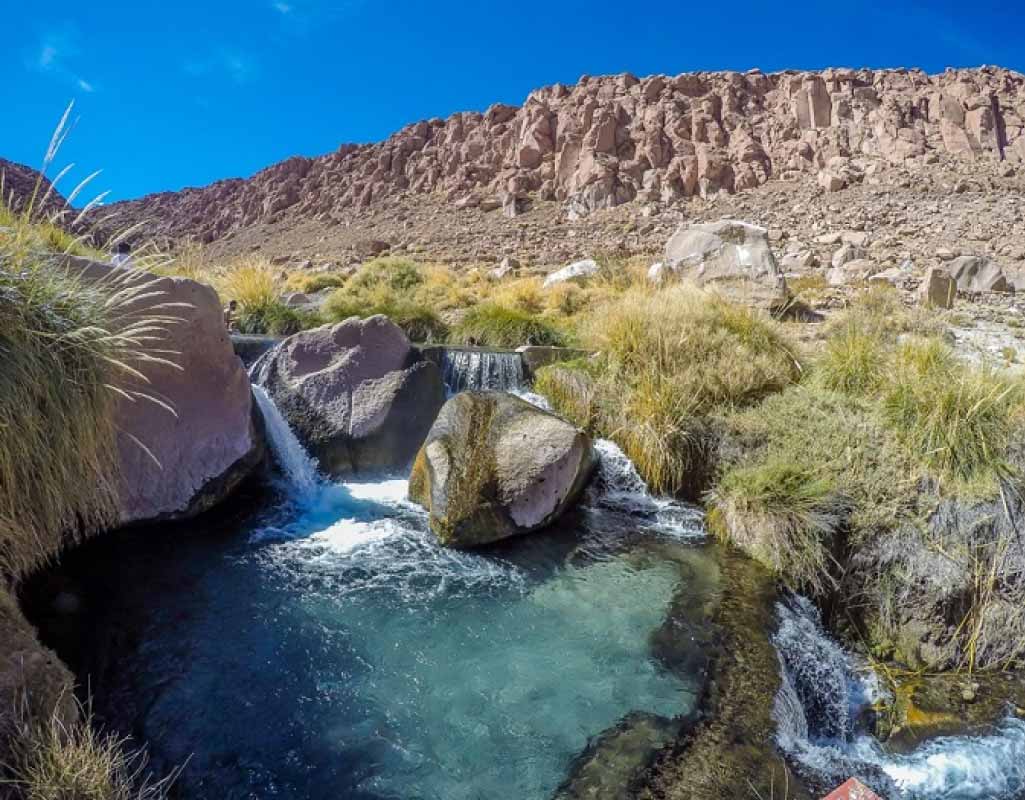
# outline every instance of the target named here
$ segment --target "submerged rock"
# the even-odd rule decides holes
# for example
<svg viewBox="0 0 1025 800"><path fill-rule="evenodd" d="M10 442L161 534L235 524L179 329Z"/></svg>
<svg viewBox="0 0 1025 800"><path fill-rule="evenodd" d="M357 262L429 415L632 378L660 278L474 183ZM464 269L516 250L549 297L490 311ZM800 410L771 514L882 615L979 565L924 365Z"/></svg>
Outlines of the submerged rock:
<svg viewBox="0 0 1025 800"><path fill-rule="evenodd" d="M552 800L627 800L636 796L637 785L642 774L659 751L671 743L679 733L683 724L681 720L673 720L646 712L636 711L630 713L611 728L592 738L587 747L571 764L569 776L556 792Z"/></svg>
<svg viewBox="0 0 1025 800"><path fill-rule="evenodd" d="M454 547L470 547L488 544L511 536L536 530L551 524L571 506L588 481L596 463L590 437L564 420L509 394L493 392L464 392L450 399L442 409L416 459L409 483L409 497L430 511L430 525L442 544Z"/></svg>
<svg viewBox="0 0 1025 800"><path fill-rule="evenodd" d="M252 368L256 382L264 386L286 419L326 473L338 476L358 472L386 472L404 469L411 462L443 404L445 392L441 374L435 363L421 359L402 330L382 315L360 320L355 318L295 334L264 355Z"/></svg>
<svg viewBox="0 0 1025 800"><path fill-rule="evenodd" d="M171 409L146 399L120 399L116 411L119 460L118 486L121 523L188 517L206 510L228 495L262 458L263 442L259 426L254 421L250 382L241 360L235 354L225 326L217 294L210 286L185 278L158 277L139 270L127 270L82 258L68 257L64 263L69 272L80 275L84 281L108 282L114 288L147 287L125 312L171 316L178 320L165 326L157 347L168 363L151 361L136 365L147 381L126 379L119 382L122 389L156 398Z"/></svg>

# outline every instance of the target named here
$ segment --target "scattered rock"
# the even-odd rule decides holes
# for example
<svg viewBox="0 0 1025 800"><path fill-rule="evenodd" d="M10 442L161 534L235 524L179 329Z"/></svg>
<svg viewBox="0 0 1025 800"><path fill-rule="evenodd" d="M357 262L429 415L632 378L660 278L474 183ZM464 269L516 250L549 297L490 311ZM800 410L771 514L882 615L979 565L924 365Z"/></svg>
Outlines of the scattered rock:
<svg viewBox="0 0 1025 800"><path fill-rule="evenodd" d="M596 461L590 438L564 420L509 394L493 392L463 392L447 400L415 461L409 484L410 498L430 511L430 526L442 544L453 547L475 547L548 526L570 508L589 479Z"/></svg>
<svg viewBox="0 0 1025 800"><path fill-rule="evenodd" d="M555 285L567 282L582 284L586 283L588 279L597 274L600 268L597 262L593 259L585 259L571 263L567 266L548 275L543 282L543 288L548 288Z"/></svg>
<svg viewBox="0 0 1025 800"><path fill-rule="evenodd" d="M682 225L666 244L664 260L659 269L651 268L648 278L660 283L670 275L702 285L713 283L740 283L755 288L770 297L779 297L785 290L783 276L770 247L766 229L744 222L728 220L708 224Z"/></svg>
<svg viewBox="0 0 1025 800"><path fill-rule="evenodd" d="M488 272L488 278L495 281L501 280L513 274L521 267L520 263L517 259L510 257L503 258L498 267L493 269Z"/></svg>
<svg viewBox="0 0 1025 800"><path fill-rule="evenodd" d="M948 309L953 307L957 289L957 285L946 269L932 267L927 270L918 291L918 297L920 304L941 309Z"/></svg>

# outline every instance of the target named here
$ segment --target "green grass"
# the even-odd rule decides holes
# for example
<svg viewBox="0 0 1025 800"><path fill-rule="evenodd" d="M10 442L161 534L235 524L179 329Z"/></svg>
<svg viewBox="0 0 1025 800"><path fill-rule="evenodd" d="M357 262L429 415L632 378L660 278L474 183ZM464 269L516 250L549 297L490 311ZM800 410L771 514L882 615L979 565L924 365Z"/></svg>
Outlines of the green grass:
<svg viewBox="0 0 1025 800"><path fill-rule="evenodd" d="M762 462L729 470L709 497L711 526L718 536L737 547L782 577L795 588L821 594L837 585L838 563L834 555L837 534L846 514L846 504L837 491L834 481L780 455L773 455Z"/></svg>
<svg viewBox="0 0 1025 800"><path fill-rule="evenodd" d="M568 337L559 329L539 316L494 304L486 303L470 308L460 322L453 327L449 341L459 344L475 344L479 346L499 348L514 348L524 345L541 345L564 346L569 344Z"/></svg>
<svg viewBox="0 0 1025 800"><path fill-rule="evenodd" d="M342 321L351 317L364 318L382 313L403 329L410 340L419 343L445 342L449 334L449 328L432 310L409 302L393 301L380 304L366 305L353 301L349 295L343 292L337 292L327 299L323 311L324 317L331 321Z"/></svg>
<svg viewBox="0 0 1025 800"><path fill-rule="evenodd" d="M1012 472L1006 456L1015 432L1022 425L1025 402L1020 381L999 374L991 370L971 368L957 362L946 346L934 341L914 341L903 344L895 353L890 381L883 398L885 418L907 448L938 478L952 481L963 491L976 487L996 489L996 479Z"/></svg>

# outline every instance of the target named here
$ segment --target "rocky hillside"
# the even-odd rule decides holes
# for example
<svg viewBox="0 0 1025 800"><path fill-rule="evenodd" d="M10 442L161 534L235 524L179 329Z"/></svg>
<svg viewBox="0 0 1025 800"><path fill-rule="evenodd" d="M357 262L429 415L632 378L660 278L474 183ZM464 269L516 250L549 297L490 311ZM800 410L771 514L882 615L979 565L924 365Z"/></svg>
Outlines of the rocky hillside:
<svg viewBox="0 0 1025 800"><path fill-rule="evenodd" d="M10 208L19 209L32 200L40 174L33 168L0 158L0 186L2 186L2 202ZM39 185L36 201L37 212L45 208L47 213L58 211L66 206L64 197L57 191L50 191L50 181L44 178Z"/></svg>
<svg viewBox="0 0 1025 800"><path fill-rule="evenodd" d="M260 226L314 222L325 228L358 226L366 214L409 198L431 199L440 213L471 209L512 217L527 211L532 203L552 203L551 211L570 219L630 202L667 205L694 196L703 198L755 188L770 181L796 181L834 192L890 170L940 168L949 162L970 166L971 174L1002 176L1009 165L1025 164L1025 76L997 67L929 74L916 70L826 70L822 72L693 73L638 79L631 75L582 78L574 87L559 84L534 91L521 107L494 105L484 113L470 112L411 124L380 144L346 146L318 158L291 158L245 179L224 180L203 188L158 194L116 205L125 225L147 220L150 234L175 238L189 235L209 243Z"/></svg>

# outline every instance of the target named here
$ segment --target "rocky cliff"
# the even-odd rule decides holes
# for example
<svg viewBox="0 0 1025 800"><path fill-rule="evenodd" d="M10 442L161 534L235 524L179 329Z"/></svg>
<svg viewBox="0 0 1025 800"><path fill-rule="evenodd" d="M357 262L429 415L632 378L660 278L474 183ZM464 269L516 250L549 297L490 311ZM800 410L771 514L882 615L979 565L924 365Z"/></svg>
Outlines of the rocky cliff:
<svg viewBox="0 0 1025 800"><path fill-rule="evenodd" d="M914 167L950 159L975 163L983 173L1025 160L1025 76L998 67L981 67L929 75L919 70L830 69L820 72L689 73L640 79L630 75L583 77L575 86L553 85L533 92L521 107L495 105L483 113L471 112L410 124L379 145L346 145L321 158L291 158L247 178L221 181L204 188L157 194L114 206L125 225L146 220L149 234L172 237L193 236L209 243L253 225L314 220L327 224L353 225L354 214L404 196L431 196L457 208L500 209L515 217L530 200L557 202L570 219L636 200L668 204L685 198L739 192L777 179L816 182L827 192L841 189L889 166Z"/></svg>

